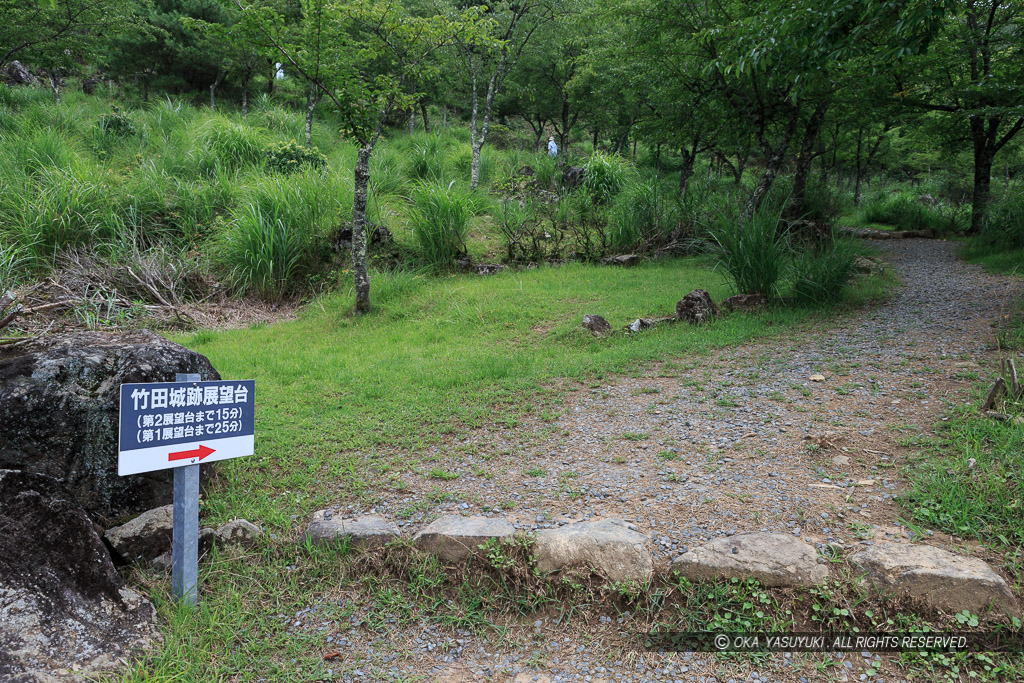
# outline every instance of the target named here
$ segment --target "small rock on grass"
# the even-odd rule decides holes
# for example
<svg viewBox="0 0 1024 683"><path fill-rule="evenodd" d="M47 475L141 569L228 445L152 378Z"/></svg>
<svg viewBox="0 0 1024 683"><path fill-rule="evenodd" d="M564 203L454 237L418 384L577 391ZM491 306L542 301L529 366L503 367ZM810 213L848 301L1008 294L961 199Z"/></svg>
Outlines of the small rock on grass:
<svg viewBox="0 0 1024 683"><path fill-rule="evenodd" d="M452 562L465 560L477 551L480 545L492 539L503 539L513 536L515 529L505 518L465 517L458 515L445 515L429 525L416 534L413 540L416 547L423 551L431 553L446 561Z"/></svg>
<svg viewBox="0 0 1024 683"><path fill-rule="evenodd" d="M706 290L700 289L694 289L677 302L676 309L676 319L698 325L710 322L720 315L720 311Z"/></svg>
<svg viewBox="0 0 1024 683"><path fill-rule="evenodd" d="M647 582L654 576L654 562L650 547L650 538L630 528L623 520L607 519L596 521L579 522L552 529L542 530L537 534L534 547L537 569L544 573L570 568L583 568L597 572L610 581L627 581L632 580Z"/></svg>
<svg viewBox="0 0 1024 683"><path fill-rule="evenodd" d="M380 516L365 516L349 519L332 516L326 509L316 512L307 529L306 537L315 545L327 544L341 541L347 538L352 545L361 548L370 548L383 545L400 536L400 531L396 524Z"/></svg>
<svg viewBox="0 0 1024 683"><path fill-rule="evenodd" d="M650 319L639 318L625 327L626 333L638 333L662 324L674 322L676 319L672 317L664 317L662 318L648 318Z"/></svg>
<svg viewBox="0 0 1024 683"><path fill-rule="evenodd" d="M758 293L752 294L739 294L728 297L719 304L720 308L725 311L754 311L766 307L768 302L766 297L762 294Z"/></svg>
<svg viewBox="0 0 1024 683"><path fill-rule="evenodd" d="M918 601L937 611L951 613L967 610L974 614L982 615L988 612L990 605L997 614L1019 616L1021 611L1005 581L980 559L955 554L942 549L926 545L895 543L877 543L849 558L853 565L863 571L876 592L881 594L892 593Z"/></svg>
<svg viewBox="0 0 1024 683"><path fill-rule="evenodd" d="M623 254L609 257L602 259L602 263L606 265L616 265L626 267L630 267L636 264L640 261L640 257L636 254Z"/></svg>
<svg viewBox="0 0 1024 683"><path fill-rule="evenodd" d="M584 315L582 319L582 327L590 331L596 337L601 337L612 333L612 328L606 319L599 315Z"/></svg>
<svg viewBox="0 0 1024 683"><path fill-rule="evenodd" d="M146 511L122 525L111 528L105 532L104 537L120 558L126 563L141 562L148 562L170 549L171 545L173 506L167 505Z"/></svg>
<svg viewBox="0 0 1024 683"><path fill-rule="evenodd" d="M765 586L814 586L827 579L828 571L826 567L817 563L817 554L812 546L788 534L751 532L718 539L681 555L673 561L671 570L690 580L739 579L753 578Z"/></svg>
<svg viewBox="0 0 1024 683"><path fill-rule="evenodd" d="M256 543L263 532L254 524L244 519L234 519L219 527L216 531L216 539L219 547L236 546L250 546Z"/></svg>

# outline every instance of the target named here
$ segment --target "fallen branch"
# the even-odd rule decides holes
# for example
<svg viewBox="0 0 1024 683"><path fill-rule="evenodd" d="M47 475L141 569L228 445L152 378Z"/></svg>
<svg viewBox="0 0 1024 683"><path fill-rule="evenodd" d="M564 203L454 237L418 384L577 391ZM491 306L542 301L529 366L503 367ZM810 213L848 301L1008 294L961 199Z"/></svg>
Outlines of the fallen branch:
<svg viewBox="0 0 1024 683"><path fill-rule="evenodd" d="M1020 398L1024 390L1020 385L1017 371L1013 358L1008 358L1002 361L1003 378L1008 380L1010 395L1015 399Z"/></svg>
<svg viewBox="0 0 1024 683"><path fill-rule="evenodd" d="M995 406L996 401L1007 392L1007 387L1006 383L1002 377L996 379L994 384L981 408L983 412L992 410Z"/></svg>
<svg viewBox="0 0 1024 683"><path fill-rule="evenodd" d="M6 291L0 298L0 325L0 329L4 328L14 320L22 311L23 307L21 304L16 304L5 316L5 312L15 301L15 295L10 291Z"/></svg>

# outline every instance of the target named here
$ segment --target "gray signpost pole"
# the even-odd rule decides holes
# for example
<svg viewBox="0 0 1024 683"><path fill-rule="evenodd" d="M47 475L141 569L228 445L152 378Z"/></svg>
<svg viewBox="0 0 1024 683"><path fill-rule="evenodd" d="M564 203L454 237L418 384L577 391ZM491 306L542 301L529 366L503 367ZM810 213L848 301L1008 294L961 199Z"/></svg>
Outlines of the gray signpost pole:
<svg viewBox="0 0 1024 683"><path fill-rule="evenodd" d="M175 601L194 606L197 602L198 567L198 529L199 473L199 463L174 468L172 548L172 594ZM198 374L188 374L178 373L174 380L178 382L200 382L202 377Z"/></svg>

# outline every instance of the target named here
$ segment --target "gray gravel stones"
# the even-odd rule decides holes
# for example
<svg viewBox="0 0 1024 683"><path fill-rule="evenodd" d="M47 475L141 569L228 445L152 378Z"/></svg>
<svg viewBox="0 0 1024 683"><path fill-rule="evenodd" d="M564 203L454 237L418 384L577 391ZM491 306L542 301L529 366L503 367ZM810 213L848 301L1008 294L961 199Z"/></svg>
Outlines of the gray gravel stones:
<svg viewBox="0 0 1024 683"><path fill-rule="evenodd" d="M565 525L557 528L542 530L537 534L534 547L537 569L542 572L552 572L570 568L581 568L595 571L610 581L649 581L654 575L654 563L649 539L621 520L606 519Z"/></svg>
<svg viewBox="0 0 1024 683"><path fill-rule="evenodd" d="M985 614L990 606L997 613L1018 616L1021 612L1005 581L980 559L958 555L933 546L892 543L878 543L851 557L851 563L865 572L868 580L877 592L884 594L894 593L923 603L935 610L945 612L957 612L967 610L975 614Z"/></svg>
<svg viewBox="0 0 1024 683"><path fill-rule="evenodd" d="M672 564L672 570L689 579L696 580L713 579L752 578L767 586L787 587L816 585L827 579L828 573L826 566L817 563L817 554L812 546L788 534L752 532L733 535L726 538L717 539L677 557Z"/></svg>
<svg viewBox="0 0 1024 683"><path fill-rule="evenodd" d="M370 548L383 545L400 536L399 528L395 523L383 517L371 515L348 519L335 516L328 509L316 512L307 529L306 536L316 545L340 542L346 539L355 547Z"/></svg>
<svg viewBox="0 0 1024 683"><path fill-rule="evenodd" d="M455 562L464 560L478 551L479 546L492 539L504 539L512 536L516 530L505 518L467 517L456 515L446 515L436 520L416 534L413 540L415 546L422 551L431 553L446 561Z"/></svg>

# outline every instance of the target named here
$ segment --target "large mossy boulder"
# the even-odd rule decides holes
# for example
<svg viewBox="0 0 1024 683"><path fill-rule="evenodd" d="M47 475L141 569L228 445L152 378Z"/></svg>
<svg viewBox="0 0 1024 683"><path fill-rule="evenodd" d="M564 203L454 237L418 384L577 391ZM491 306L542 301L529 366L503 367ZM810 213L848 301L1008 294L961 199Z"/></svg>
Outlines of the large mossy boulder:
<svg viewBox="0 0 1024 683"><path fill-rule="evenodd" d="M111 520L171 502L173 476L171 470L120 477L117 473L119 390L121 383L174 381L176 373L198 373L204 381L221 379L206 357L145 330L123 334L84 332L45 337L12 349L0 349L0 468L21 470L50 476L61 482L90 514L103 520Z"/></svg>
<svg viewBox="0 0 1024 683"><path fill-rule="evenodd" d="M150 649L162 639L155 624L155 610L148 600L125 586L94 526L82 508L55 479L43 475L0 469L0 681L70 681L120 668L125 661Z"/></svg>

